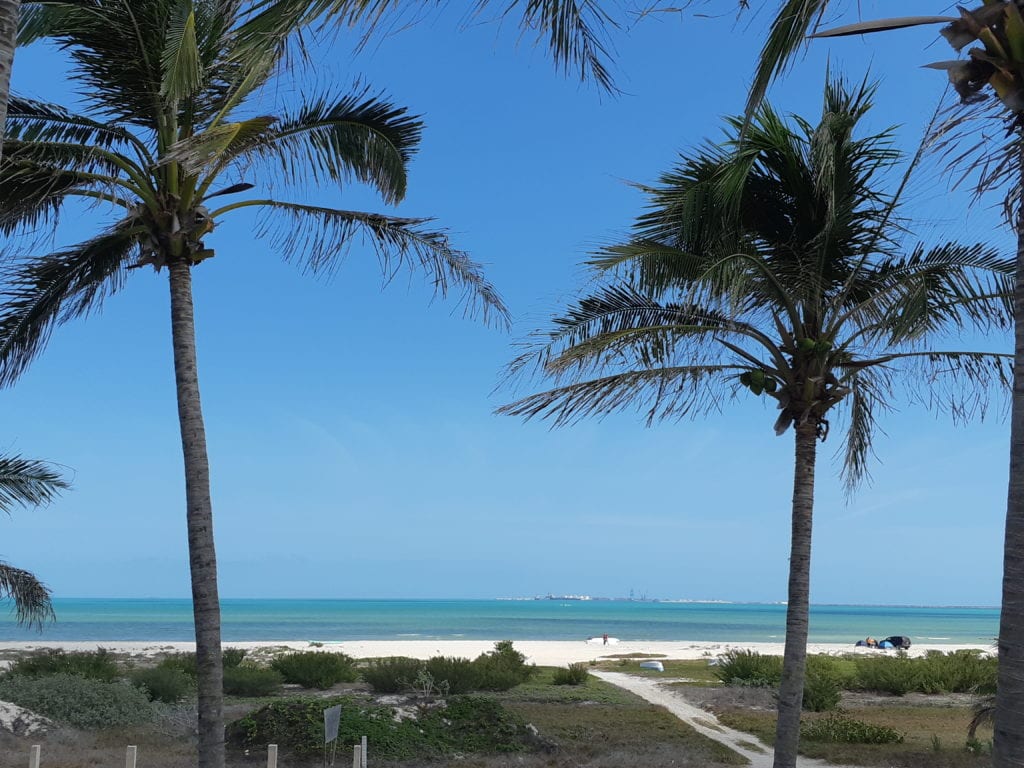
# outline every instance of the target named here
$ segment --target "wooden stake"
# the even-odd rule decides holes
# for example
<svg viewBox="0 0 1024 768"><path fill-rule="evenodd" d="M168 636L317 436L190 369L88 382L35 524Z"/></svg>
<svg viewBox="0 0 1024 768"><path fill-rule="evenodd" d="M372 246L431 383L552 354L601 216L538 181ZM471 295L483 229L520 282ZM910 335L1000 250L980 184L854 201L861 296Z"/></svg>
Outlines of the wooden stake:
<svg viewBox="0 0 1024 768"><path fill-rule="evenodd" d="M277 768L278 746L277 744L268 744L267 768Z"/></svg>
<svg viewBox="0 0 1024 768"><path fill-rule="evenodd" d="M362 735L361 740L361 753L360 768L367 768L367 737Z"/></svg>
<svg viewBox="0 0 1024 768"><path fill-rule="evenodd" d="M129 745L126 750L126 755L125 768L136 768L137 748L138 747Z"/></svg>
<svg viewBox="0 0 1024 768"><path fill-rule="evenodd" d="M40 757L41 745L32 745L30 749L30 755L29 768L39 768L40 764Z"/></svg>
<svg viewBox="0 0 1024 768"><path fill-rule="evenodd" d="M353 760L352 764L353 768L360 768L362 760L361 753L361 745L357 744L353 746Z"/></svg>

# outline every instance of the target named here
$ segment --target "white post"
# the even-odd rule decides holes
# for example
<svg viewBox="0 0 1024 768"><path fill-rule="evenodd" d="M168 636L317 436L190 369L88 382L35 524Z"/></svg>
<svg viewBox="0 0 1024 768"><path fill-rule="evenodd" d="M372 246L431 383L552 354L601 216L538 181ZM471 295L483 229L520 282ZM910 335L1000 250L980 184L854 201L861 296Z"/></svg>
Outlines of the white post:
<svg viewBox="0 0 1024 768"><path fill-rule="evenodd" d="M125 768L136 768L137 747L129 745L126 750L126 755Z"/></svg>
<svg viewBox="0 0 1024 768"><path fill-rule="evenodd" d="M360 768L367 768L367 738L365 735L361 737L361 755Z"/></svg>
<svg viewBox="0 0 1024 768"><path fill-rule="evenodd" d="M361 753L362 753L361 746L357 744L353 746L353 760L352 764L353 768L360 768L362 760Z"/></svg>
<svg viewBox="0 0 1024 768"><path fill-rule="evenodd" d="M277 768L278 746L277 744L268 744L267 768Z"/></svg>
<svg viewBox="0 0 1024 768"><path fill-rule="evenodd" d="M39 768L40 764L40 757L41 745L32 745L30 749L30 757L29 768Z"/></svg>

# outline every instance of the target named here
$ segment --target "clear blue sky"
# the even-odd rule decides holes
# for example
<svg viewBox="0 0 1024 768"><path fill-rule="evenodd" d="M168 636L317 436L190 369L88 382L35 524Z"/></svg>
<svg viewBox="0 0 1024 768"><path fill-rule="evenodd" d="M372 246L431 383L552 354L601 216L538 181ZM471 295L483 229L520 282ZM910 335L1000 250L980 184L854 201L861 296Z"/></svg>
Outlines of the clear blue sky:
<svg viewBox="0 0 1024 768"><path fill-rule="evenodd" d="M356 247L332 283L315 282L279 260L251 236L252 218L220 226L211 242L219 254L195 271L200 372L211 456L222 596L229 597L490 597L554 592L768 601L785 599L792 469L792 435L773 436L774 411L751 398L736 399L722 415L647 428L631 413L560 430L491 415L510 393L493 391L517 341L545 322L581 284L587 250L626 229L644 201L625 181L652 181L686 148L720 133L721 116L740 112L770 9L735 19L732 2L718 2L723 18L661 13L615 35L620 98L556 75L544 50L517 41L515 25L480 24L458 31L459 12L440 14L354 54L355 37L342 34L298 85L346 87L359 78L425 116L427 127L400 213L435 216L483 264L515 314L510 335L464 320L451 302L435 301L421 276L401 276L384 289L374 256ZM0 557L37 573L61 596L183 597L189 595L181 461L171 366L166 277L141 270L100 315L66 325L17 388L0 393L1 448L58 461L73 472L74 490L52 506L0 520ZM812 601L851 603L997 604L1007 469L1008 424L998 415L964 428L900 402L884 420L871 484L846 503L831 458L839 440L822 447L817 492ZM945 85L943 75L918 65L952 56L933 27L817 45L771 93L777 108L817 117L826 59L852 77L886 74L871 125L900 124L900 144L912 150ZM966 214L967 197L949 191L939 163L912 188L909 208L924 239L985 238L1008 250L1012 242L991 199ZM13 76L17 93L55 100L70 99L60 53L39 47L19 51ZM371 193L309 189L308 199L380 210ZM82 238L102 221L101 210L69 215L58 240ZM866 18L891 14L890 3L863 2ZM900 13L934 13L934 2L905 2ZM984 342L1009 350L1007 338Z"/></svg>

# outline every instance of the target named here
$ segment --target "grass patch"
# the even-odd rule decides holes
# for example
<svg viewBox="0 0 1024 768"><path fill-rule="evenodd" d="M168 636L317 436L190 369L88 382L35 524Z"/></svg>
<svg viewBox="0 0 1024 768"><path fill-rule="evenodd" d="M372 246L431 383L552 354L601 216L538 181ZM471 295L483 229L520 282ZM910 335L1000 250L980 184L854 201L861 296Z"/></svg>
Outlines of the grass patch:
<svg viewBox="0 0 1024 768"><path fill-rule="evenodd" d="M696 732L664 709L628 694L621 703L597 705L577 704L564 701L506 701L506 707L524 720L535 725L543 736L554 741L558 746L560 761L568 765L591 764L600 761L600 765L662 765L677 764L681 755L688 761L681 764L694 766L745 765L749 762L739 754ZM557 691L569 691L575 688L557 687ZM621 756L617 763L614 756Z"/></svg>
<svg viewBox="0 0 1024 768"><path fill-rule="evenodd" d="M707 659L682 660L670 660L662 658L663 672L638 667L639 661L644 659L638 658L624 658L617 661L609 661L603 660L597 663L597 669L633 675L641 677L664 678L683 678L694 684L703 685L719 685L720 683L714 672L715 668L708 665Z"/></svg>
<svg viewBox="0 0 1024 768"><path fill-rule="evenodd" d="M897 705L852 708L843 712L845 716L871 726L894 729L905 736L902 744L858 744L824 743L801 739L800 750L802 755L839 764L903 768L987 768L991 761L986 748L979 754L966 750L966 728L972 715L969 707L908 706ZM738 730L750 733L769 745L774 743L776 718L774 713L729 709L716 712L721 723ZM801 722L808 724L835 716L828 714L805 713ZM979 734L979 740L983 746L991 742L991 729ZM943 734L944 738L936 746L935 734Z"/></svg>

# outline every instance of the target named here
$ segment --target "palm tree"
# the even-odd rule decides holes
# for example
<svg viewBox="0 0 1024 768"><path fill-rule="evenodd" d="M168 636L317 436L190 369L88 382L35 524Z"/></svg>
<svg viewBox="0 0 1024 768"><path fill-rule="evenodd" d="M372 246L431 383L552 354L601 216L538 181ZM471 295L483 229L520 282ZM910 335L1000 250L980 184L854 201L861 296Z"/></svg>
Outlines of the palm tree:
<svg viewBox="0 0 1024 768"><path fill-rule="evenodd" d="M6 112L9 95L11 72L13 65L20 7L20 0L0 0L0 135L2 137L6 120Z"/></svg>
<svg viewBox="0 0 1024 768"><path fill-rule="evenodd" d="M186 488L186 513L197 652L199 712L199 766L217 768L224 765L220 621L209 470L196 355L192 287L193 269L214 255L215 230L225 216L247 209L261 213L256 230L280 255L315 275L331 273L353 239L373 247L387 272L405 266L422 269L442 295L460 288L470 310L504 323L506 308L477 265L423 220L291 202L264 195L240 196L273 180L283 187L312 181L337 187L352 179L371 185L388 204L400 201L406 192L408 163L418 144L423 124L408 112L369 92L315 95L270 114L255 113L250 105L277 76L291 30L280 28L276 39L254 46L245 26L251 4L236 0L79 0L27 5L21 37L47 36L68 52L85 98L82 110L15 97L11 99L0 176L0 231L12 236L57 220L67 201L78 199L111 212L91 238L49 253L29 253L8 263L0 276L0 385L11 385L43 348L54 326L96 310L141 267L151 266L168 277L172 345Z"/></svg>
<svg viewBox="0 0 1024 768"><path fill-rule="evenodd" d="M947 127L946 145L965 144L969 149L952 153L958 163L978 172L977 193L1001 187L1007 190L1004 208L1017 236L1016 283L1013 301L1015 323L1014 372L1010 424L1010 468L1003 556L1004 563L998 648L999 669L994 720L993 761L995 768L1024 767L1024 16L1020 0L989 0L974 9L959 9L959 16L910 17L874 20L817 33L813 36L830 37L891 30L924 24L944 24L941 34L958 52L975 43L982 44L969 50L967 58L930 64L932 68L946 71L953 86L969 109ZM764 48L748 107L758 103L773 76L782 71L810 31L815 31L830 0L787 0L780 10ZM1007 139L994 146L984 139L979 110L989 123L994 118L1005 123Z"/></svg>
<svg viewBox="0 0 1024 768"><path fill-rule="evenodd" d="M982 245L947 244L901 250L903 223L895 218L901 190L887 195L877 180L899 160L887 133L859 138L853 132L871 104L873 87L848 88L837 82L826 87L823 115L817 127L796 117L791 125L770 108L762 108L745 131L742 117L729 121L733 137L723 146L708 144L687 155L646 192L650 202L628 242L603 249L591 263L605 281L561 316L510 366L513 376L538 371L556 386L498 409L504 414L549 418L558 426L629 407L643 408L648 422L699 415L720 408L730 388L774 400L779 412L774 432L796 434L784 672L779 692L775 767L795 766L806 654L812 519L817 443L827 437L834 407L848 405L842 476L850 490L863 477L878 416L904 382L912 398L967 416L984 405L988 387L1009 377L1008 355L936 350L931 344L964 327L1004 325L1012 263Z"/></svg>
<svg viewBox="0 0 1024 768"><path fill-rule="evenodd" d="M69 487L66 481L46 463L13 455L0 455L0 512L9 513L15 506L34 507L49 503L62 491ZM44 622L54 618L49 589L28 571L0 562L0 596L13 600L15 613L18 623L41 628Z"/></svg>

